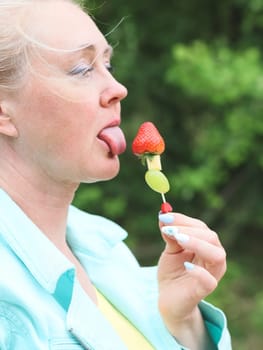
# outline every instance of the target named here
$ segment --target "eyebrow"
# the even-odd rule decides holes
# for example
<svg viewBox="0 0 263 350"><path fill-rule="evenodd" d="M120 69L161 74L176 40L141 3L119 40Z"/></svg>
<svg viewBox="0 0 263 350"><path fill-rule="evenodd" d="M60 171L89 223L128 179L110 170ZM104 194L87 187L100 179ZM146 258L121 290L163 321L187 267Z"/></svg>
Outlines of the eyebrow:
<svg viewBox="0 0 263 350"><path fill-rule="evenodd" d="M83 44L74 50L74 52L78 52L80 51L84 52L86 51L90 51L94 53L97 51L98 51L95 45L91 44ZM111 45L107 45L107 46L103 52L103 55L109 55L111 56L113 52L113 47Z"/></svg>

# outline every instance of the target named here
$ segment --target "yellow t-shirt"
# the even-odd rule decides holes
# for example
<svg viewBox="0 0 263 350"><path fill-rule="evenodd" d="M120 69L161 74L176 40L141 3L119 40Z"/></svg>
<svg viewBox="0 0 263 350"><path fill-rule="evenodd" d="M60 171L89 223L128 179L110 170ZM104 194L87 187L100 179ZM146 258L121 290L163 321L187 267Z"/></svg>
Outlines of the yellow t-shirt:
<svg viewBox="0 0 263 350"><path fill-rule="evenodd" d="M142 350L155 350L151 345L139 331L110 303L98 290L96 290L98 303L98 307L114 328L117 332L129 350L139 349Z"/></svg>

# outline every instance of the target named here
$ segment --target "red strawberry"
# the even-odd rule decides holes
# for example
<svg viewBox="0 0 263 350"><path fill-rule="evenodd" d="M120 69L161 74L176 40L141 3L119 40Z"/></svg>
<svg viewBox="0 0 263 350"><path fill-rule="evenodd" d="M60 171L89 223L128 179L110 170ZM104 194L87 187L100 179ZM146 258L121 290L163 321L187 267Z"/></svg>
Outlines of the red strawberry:
<svg viewBox="0 0 263 350"><path fill-rule="evenodd" d="M136 136L132 144L132 150L135 155L140 156L146 153L153 155L159 155L163 153L165 149L165 144L163 139L158 130L152 122L144 122L140 127Z"/></svg>

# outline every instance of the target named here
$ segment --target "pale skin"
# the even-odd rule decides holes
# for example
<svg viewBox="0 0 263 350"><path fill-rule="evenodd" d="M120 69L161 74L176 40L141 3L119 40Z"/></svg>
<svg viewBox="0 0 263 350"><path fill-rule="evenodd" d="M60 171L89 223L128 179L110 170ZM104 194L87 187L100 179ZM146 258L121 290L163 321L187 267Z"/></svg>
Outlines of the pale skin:
<svg viewBox="0 0 263 350"><path fill-rule="evenodd" d="M110 73L111 48L90 17L72 4L59 1L49 3L41 3L41 19L33 15L31 27L35 28L34 35L38 40L53 48L68 49L90 46L76 54L62 54L55 51L41 50L41 56L51 65L47 67L36 56L32 61L33 72L28 72L25 86L14 95L0 92L0 187L6 190L32 220L57 247L76 267L78 278L83 288L96 304L96 294L88 276L67 245L65 237L68 209L76 190L81 182L89 183L108 180L116 176L119 170L118 154L113 154L110 146L98 137L100 131L109 125L119 126L121 118L120 101L126 97L128 91ZM160 292L159 305L162 316L167 327L174 337L192 350L211 350L215 348L208 335L198 308L198 303L216 288L217 283L223 275L226 267L224 250L220 243L216 234L200 221L175 213L172 225L178 226L181 233L187 234L191 239L183 243L163 235L166 245L159 262L159 288ZM60 79L63 75L67 78L69 72L83 64L93 69L84 76L79 74L67 80ZM183 261L192 261L196 267L189 272L184 268ZM57 79L52 79L55 71L50 70L50 66L56 67ZM42 78L35 73L41 73Z"/></svg>
<svg viewBox="0 0 263 350"><path fill-rule="evenodd" d="M182 214L176 213L171 213L173 220L169 225L174 225L179 233L179 242L176 238L163 235L166 245L165 249L160 257L158 274L160 295L159 300L159 307L167 326L171 333L175 335L180 342L191 349L198 349L209 350L216 349L210 338L202 321L202 318L197 304L215 289L219 281L226 271L226 253L219 240L217 234L208 228L206 224L197 219L188 217ZM194 264L192 269L188 271L184 268L184 262L190 262ZM161 230L166 225L160 223Z"/></svg>

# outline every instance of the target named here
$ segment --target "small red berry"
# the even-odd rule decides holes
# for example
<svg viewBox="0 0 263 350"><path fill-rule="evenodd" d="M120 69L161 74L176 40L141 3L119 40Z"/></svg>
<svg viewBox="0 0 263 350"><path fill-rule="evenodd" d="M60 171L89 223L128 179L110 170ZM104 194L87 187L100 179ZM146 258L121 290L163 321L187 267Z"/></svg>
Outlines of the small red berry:
<svg viewBox="0 0 263 350"><path fill-rule="evenodd" d="M165 213L172 212L173 210L172 206L167 202L165 202L161 204L161 213Z"/></svg>

